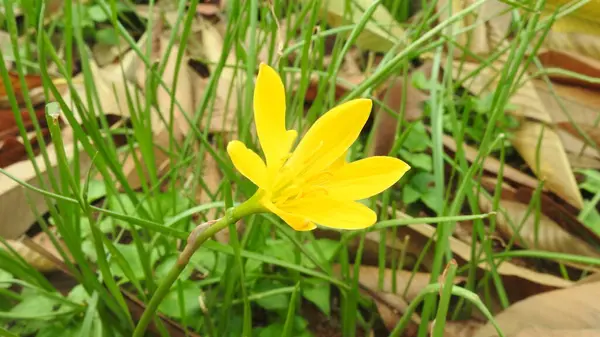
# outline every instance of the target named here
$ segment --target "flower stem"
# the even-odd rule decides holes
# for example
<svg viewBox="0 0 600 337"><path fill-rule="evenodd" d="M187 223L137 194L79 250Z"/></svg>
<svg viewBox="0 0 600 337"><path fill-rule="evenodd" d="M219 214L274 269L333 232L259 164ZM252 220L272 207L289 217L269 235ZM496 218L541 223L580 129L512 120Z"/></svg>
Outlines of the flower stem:
<svg viewBox="0 0 600 337"><path fill-rule="evenodd" d="M158 287L147 306L140 319L133 333L132 337L143 337L146 329L148 325L153 318L158 307L189 262L192 256L201 245L215 234L221 230L236 222L243 217L252 214L264 211L258 200L261 196L257 193L252 197L242 204L236 207L229 208L221 219L203 224L199 226L191 232L188 238L186 246L179 256L177 261L168 274Z"/></svg>

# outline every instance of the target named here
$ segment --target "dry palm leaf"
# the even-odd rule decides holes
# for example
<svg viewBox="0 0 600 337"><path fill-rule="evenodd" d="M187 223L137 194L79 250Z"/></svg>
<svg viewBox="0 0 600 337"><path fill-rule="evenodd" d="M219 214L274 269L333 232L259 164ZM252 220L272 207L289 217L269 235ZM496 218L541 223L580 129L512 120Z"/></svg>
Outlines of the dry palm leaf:
<svg viewBox="0 0 600 337"><path fill-rule="evenodd" d="M509 102L517 107L517 110L511 113L521 117L525 117L511 139L513 145L530 167L537 177L545 181L545 187L576 207L583 208L583 201L567 156L560 139L555 130L547 125L552 123L552 119L546 110L538 94L534 85L530 80L526 80L512 95ZM506 56L502 56L500 60L478 72L479 64L455 62L452 69L454 79L463 83L463 85L476 95L491 93L499 84L499 70L506 64L501 60ZM540 143L540 137L544 138Z"/></svg>
<svg viewBox="0 0 600 337"><path fill-rule="evenodd" d="M595 282L553 291L537 295L516 303L495 317L496 321L505 335L509 336L527 328L539 328L555 330L565 330L600 329L600 322L598 318L600 314L600 301L594 300L600 291L600 282ZM492 325L488 323L478 331L475 337L496 337L497 333Z"/></svg>

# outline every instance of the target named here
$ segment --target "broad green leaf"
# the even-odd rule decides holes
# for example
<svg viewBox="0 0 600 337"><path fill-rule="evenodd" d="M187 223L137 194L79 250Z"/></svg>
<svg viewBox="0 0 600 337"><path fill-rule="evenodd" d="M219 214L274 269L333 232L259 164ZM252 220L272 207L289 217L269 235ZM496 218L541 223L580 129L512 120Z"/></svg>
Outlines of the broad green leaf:
<svg viewBox="0 0 600 337"><path fill-rule="evenodd" d="M330 301L331 300L330 293L330 284L324 281L315 279L306 279L306 286L303 288L302 293L305 298L316 305L323 313L329 316L331 312Z"/></svg>
<svg viewBox="0 0 600 337"><path fill-rule="evenodd" d="M186 317L191 317L200 316L200 310L198 298L201 294L200 290L192 281L185 281L180 284L183 295L183 305ZM179 302L178 286L175 285L159 306L159 310L170 317L178 318L182 318L180 306L182 306Z"/></svg>
<svg viewBox="0 0 600 337"><path fill-rule="evenodd" d="M271 295L259 298L256 301L257 304L267 310L277 311L278 310L287 310L289 303L290 298L289 294L283 294L279 294ZM284 286L279 282L273 280L265 279L261 279L256 282L253 289L254 294L267 292Z"/></svg>
<svg viewBox="0 0 600 337"><path fill-rule="evenodd" d="M413 167L422 169L429 172L432 171L432 158L430 155L423 153L414 153L407 151L403 149L400 149L400 157L409 163Z"/></svg>

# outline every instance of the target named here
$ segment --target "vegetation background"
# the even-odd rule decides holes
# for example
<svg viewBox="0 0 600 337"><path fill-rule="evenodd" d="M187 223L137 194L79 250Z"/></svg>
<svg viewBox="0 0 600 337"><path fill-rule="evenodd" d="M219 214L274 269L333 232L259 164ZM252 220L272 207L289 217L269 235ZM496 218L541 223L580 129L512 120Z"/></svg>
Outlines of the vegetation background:
<svg viewBox="0 0 600 337"><path fill-rule="evenodd" d="M346 232L321 229L297 233L272 215L250 216L203 245L162 304L148 336L346 336L600 336L599 268L600 262L600 128L600 1L596 0L432 0L302 0L126 1L104 0L2 0L0 8L0 336L129 336L158 284L173 265L190 231L199 224L222 216L224 209L252 195L256 187L237 174L224 150L228 140L239 139L257 149L252 118L252 90L260 61L277 68L286 84L288 125L303 131L332 106L356 97L374 99L372 117L348 155L352 160L374 154L397 156L413 167L395 187L365 202L379 213L379 223L364 231Z"/></svg>

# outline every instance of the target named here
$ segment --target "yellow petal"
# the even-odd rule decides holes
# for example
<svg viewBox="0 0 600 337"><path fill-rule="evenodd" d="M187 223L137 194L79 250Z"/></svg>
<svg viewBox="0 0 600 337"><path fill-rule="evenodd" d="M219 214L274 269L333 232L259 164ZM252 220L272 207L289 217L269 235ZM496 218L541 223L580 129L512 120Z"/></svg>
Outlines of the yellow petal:
<svg viewBox="0 0 600 337"><path fill-rule="evenodd" d="M396 158L384 156L375 156L350 163L333 172L333 176L322 186L328 191L328 195L333 198L345 200L358 200L368 198L381 192L388 188L398 181L411 167L401 160Z"/></svg>
<svg viewBox="0 0 600 337"><path fill-rule="evenodd" d="M264 205L267 209L278 216L288 224L292 228L297 231L309 231L315 229L316 225L310 221L305 218L296 216L286 212L278 208L274 205L269 202Z"/></svg>
<svg viewBox="0 0 600 337"><path fill-rule="evenodd" d="M267 176L267 172L265 164L258 154L247 148L241 141L234 140L229 142L227 147L227 151L234 165L239 172L254 183L256 185L264 188Z"/></svg>
<svg viewBox="0 0 600 337"><path fill-rule="evenodd" d="M369 116L372 107L372 103L370 99L356 99L345 103L334 108L319 118L309 130L301 141L288 162L290 168L300 174L309 176L328 167L345 153L345 152L358 137Z"/></svg>
<svg viewBox="0 0 600 337"><path fill-rule="evenodd" d="M338 200L328 197L301 198L296 200L286 202L278 207L285 212L289 213L297 217L305 219L326 227L342 229L360 229L368 227L374 224L377 219L376 213L364 205L357 202Z"/></svg>
<svg viewBox="0 0 600 337"><path fill-rule="evenodd" d="M332 163L328 169L328 170L333 171L335 171L341 168L348 163L346 159L347 157L347 152L349 151L345 151L341 156Z"/></svg>
<svg viewBox="0 0 600 337"><path fill-rule="evenodd" d="M289 149L285 149L286 144L282 140L286 138L285 117L286 108L285 91L283 83L277 72L272 68L261 62L255 86L253 103L254 107L254 116L258 137L265 156L266 160L268 166L278 163L283 156L287 155Z"/></svg>

